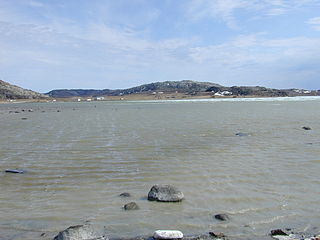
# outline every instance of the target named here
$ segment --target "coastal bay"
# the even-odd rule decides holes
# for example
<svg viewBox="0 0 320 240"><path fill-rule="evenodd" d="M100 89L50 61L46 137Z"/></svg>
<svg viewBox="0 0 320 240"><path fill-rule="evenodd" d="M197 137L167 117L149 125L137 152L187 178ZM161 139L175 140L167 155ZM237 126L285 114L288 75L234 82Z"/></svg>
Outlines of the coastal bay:
<svg viewBox="0 0 320 240"><path fill-rule="evenodd" d="M89 222L106 233L110 237L129 237L149 234L158 229L178 229L187 235L206 233L210 231L222 232L235 239L259 239L266 238L271 229L290 227L317 233L320 216L318 208L319 196L319 131L320 127L318 110L320 102L317 98L310 100L289 98L282 100L269 98L264 100L251 99L244 101L240 99L200 101L151 101L87 102L75 103L69 102L0 104L0 121L1 131L0 142L1 188L0 225L1 239L49 239L68 226ZM177 203L166 203L150 202L145 198L153 184L174 184L186 195L184 201ZM137 211L124 211L123 206L132 200L140 206ZM219 213L226 213L231 218L224 223L213 218ZM5 169L25 169L25 174L6 173ZM130 192L130 198L123 198L118 195L124 192ZM308 131L302 127L311 127Z"/></svg>

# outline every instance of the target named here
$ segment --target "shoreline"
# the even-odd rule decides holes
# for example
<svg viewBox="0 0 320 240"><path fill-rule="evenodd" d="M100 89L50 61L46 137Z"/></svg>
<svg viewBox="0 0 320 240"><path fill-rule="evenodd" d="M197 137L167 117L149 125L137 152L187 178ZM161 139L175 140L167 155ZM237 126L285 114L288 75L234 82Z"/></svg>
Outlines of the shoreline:
<svg viewBox="0 0 320 240"><path fill-rule="evenodd" d="M97 99L93 97L77 97L61 98L39 99L9 99L5 100L1 99L0 104L33 103L71 102L117 102L121 101L126 102L138 102L151 101L149 102L158 101L168 102L177 101L188 101L197 100L201 101L228 100L240 101L244 99L294 99L303 98L307 99L309 98L316 99L320 98L320 96L312 95L308 95L288 96L284 97L274 96L258 96L254 95L242 96L208 96L204 95L194 96L187 96L183 95L178 97L173 97L169 95L166 95L160 98L148 95L140 94L130 94L132 95L118 96L108 96L103 99Z"/></svg>

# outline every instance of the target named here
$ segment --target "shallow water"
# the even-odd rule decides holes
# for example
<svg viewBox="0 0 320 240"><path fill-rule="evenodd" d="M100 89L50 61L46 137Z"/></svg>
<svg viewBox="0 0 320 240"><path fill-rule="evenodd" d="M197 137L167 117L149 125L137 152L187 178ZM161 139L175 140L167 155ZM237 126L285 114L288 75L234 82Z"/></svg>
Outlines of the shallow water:
<svg viewBox="0 0 320 240"><path fill-rule="evenodd" d="M317 232L320 219L320 180L318 176L320 168L320 100L316 98L310 101L264 100L237 101L109 102L71 103L33 103L0 105L0 171L0 239L48 239L67 227L88 221L111 237L128 237L151 234L158 229L179 229L187 235L212 231L222 232L235 239L260 239L267 236L271 229L288 227ZM183 191L186 198L182 203L160 203L147 201L146 197L152 185L160 183L173 184ZM133 200L141 207L139 211L123 211L122 206ZM231 221L219 222L212 217L218 213L229 213ZM5 174L4 169L26 169L26 174ZM33 108L33 112L9 113L9 111ZM129 198L119 198L121 192L130 192L133 196ZM242 137L235 136L239 132L250 134ZM310 126L313 130L305 131L301 126ZM45 237L39 237L42 232L46 232Z"/></svg>

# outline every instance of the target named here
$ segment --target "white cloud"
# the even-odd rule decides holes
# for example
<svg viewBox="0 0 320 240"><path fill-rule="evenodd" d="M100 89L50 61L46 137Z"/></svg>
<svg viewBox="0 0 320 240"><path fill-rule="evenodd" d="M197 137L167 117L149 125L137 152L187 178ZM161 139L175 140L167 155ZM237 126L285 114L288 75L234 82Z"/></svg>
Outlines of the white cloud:
<svg viewBox="0 0 320 240"><path fill-rule="evenodd" d="M318 30L316 31L320 31L320 17L314 17L316 18L312 18L307 21L307 23L311 25L313 29Z"/></svg>
<svg viewBox="0 0 320 240"><path fill-rule="evenodd" d="M220 18L231 28L236 28L238 27L235 20L234 15L234 11L238 9L243 9L247 8L251 6L248 1L244 0L192 0L188 7L188 12L193 19L198 19L208 17L213 17Z"/></svg>
<svg viewBox="0 0 320 240"><path fill-rule="evenodd" d="M320 61L320 50L318 47L320 44L320 38L308 38L304 37L279 39L267 39L258 34L258 35L241 36L223 44L190 48L190 56L193 61L198 64L203 64L219 66L230 69L241 68L251 65L260 66L260 67L273 65L279 67L283 66L287 67L291 64L292 67L298 65L302 62L307 61Z"/></svg>
<svg viewBox="0 0 320 240"><path fill-rule="evenodd" d="M24 12L14 11L15 7L7 7L7 11L1 10L1 0L0 1L0 54L0 72L10 72L6 69L19 69L19 71L10 71L23 77L37 78L41 81L49 81L52 87L89 87L105 88L110 87L124 87L136 85L132 79L139 79L140 83L170 79L189 79L213 81L228 85L227 81L242 81L244 85L248 79L256 80L255 76L262 76L261 79L272 79L289 78L284 74L279 76L277 71L307 65L308 71L297 70L294 76L308 77L306 73L316 75L319 68L317 64L320 60L320 39L304 37L290 38L276 38L264 33L230 36L228 41L222 35L220 44L214 44L204 35L197 35L193 33L184 38L168 35L159 39L150 37L150 32L158 29L149 29L150 25L141 24L142 19L136 19L134 23L124 24L124 19L118 24L117 20L108 21L116 15L109 6L99 7L102 12L94 12L95 8L84 9L90 13L87 20L83 21L83 16L77 20L70 15L61 16L59 11L48 11L57 6L43 6L37 5L37 1L26 1L34 8L42 8L38 15L45 11L45 18L38 19ZM236 14L237 10L251 12L257 15L261 14L265 16L284 14L301 4L311 3L311 1L297 0L223 0L192 0L189 6L189 12L195 21L204 18L219 18L231 28L239 28ZM148 22L164 16L160 11L156 9L148 15L145 11L144 15ZM314 27L319 26L319 18L312 18L307 22ZM113 85L107 85L105 79L110 82L114 81ZM94 83L90 79L96 79L97 85L89 85ZM204 37L204 41L200 41L198 37ZM53 76L60 81L52 80Z"/></svg>
<svg viewBox="0 0 320 240"><path fill-rule="evenodd" d="M191 18L195 20L203 18L213 18L220 19L225 22L228 27L231 28L236 29L240 28L237 19L235 15L236 11L242 11L249 12L254 15L259 17L264 16L274 16L287 14L289 12L310 4L320 4L315 0L191 0L188 5L188 13Z"/></svg>

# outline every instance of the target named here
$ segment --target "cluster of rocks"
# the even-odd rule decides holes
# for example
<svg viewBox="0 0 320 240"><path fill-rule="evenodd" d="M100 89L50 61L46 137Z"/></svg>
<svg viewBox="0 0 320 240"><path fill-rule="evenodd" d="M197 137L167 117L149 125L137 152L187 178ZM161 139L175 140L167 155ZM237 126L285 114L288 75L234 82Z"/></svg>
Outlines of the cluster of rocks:
<svg viewBox="0 0 320 240"><path fill-rule="evenodd" d="M181 231L177 230L156 230L152 236L140 236L132 238L124 239L126 238L116 239L110 239L106 236L102 234L97 233L91 225L86 224L84 225L80 225L72 226L60 232L55 236L53 240L183 240L220 240L227 240L228 238L224 233L218 233L210 232L207 234L193 235L189 236L185 236ZM276 229L271 231L269 234L272 238L279 240L320 240L320 235L315 235L304 233L299 232L295 232L290 229L281 230L283 229Z"/></svg>
<svg viewBox="0 0 320 240"><path fill-rule="evenodd" d="M152 236L146 236L142 237L130 238L130 240L182 240L180 239L189 240L199 240L222 239L226 239L226 236L222 233L218 233L210 232L207 234L191 236L184 236L182 232L177 230L156 230ZM60 232L54 239L55 240L109 240L109 238L103 235L96 232L91 225L85 224L87 225L80 225L72 226ZM179 189L174 186L170 185L154 185L150 190L147 198L149 201L168 202L181 202L184 198L184 194ZM138 210L139 206L134 202L130 202L124 205L124 210ZM226 214L215 214L214 218L221 221L225 221L229 220L229 216ZM127 198L132 197L131 193L125 192L119 195L120 197ZM125 238L120 240L126 240Z"/></svg>
<svg viewBox="0 0 320 240"><path fill-rule="evenodd" d="M167 202L179 202L183 200L184 199L184 195L180 190L175 187L171 185L154 185L150 190L148 194L148 198L146 198L150 201ZM139 206L135 202L132 202L125 204L123 208L126 210L138 210ZM131 197L131 193L125 192L118 195L121 197Z"/></svg>
<svg viewBox="0 0 320 240"><path fill-rule="evenodd" d="M181 231L177 230L156 230L153 235L147 236L140 236L132 238L124 239L126 238L116 239L110 239L102 234L97 233L91 225L75 225L77 226L72 226L60 232L55 236L53 240L183 240L207 240L220 239L225 240L228 238L222 233L218 233L216 234L212 232L208 234L195 235L191 236L185 236Z"/></svg>
<svg viewBox="0 0 320 240"><path fill-rule="evenodd" d="M269 235L273 238L279 240L320 240L320 235L315 235L303 232L296 232L291 229L276 229L271 231Z"/></svg>

